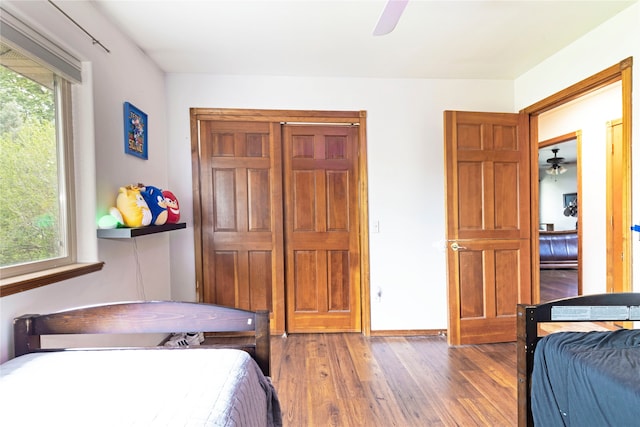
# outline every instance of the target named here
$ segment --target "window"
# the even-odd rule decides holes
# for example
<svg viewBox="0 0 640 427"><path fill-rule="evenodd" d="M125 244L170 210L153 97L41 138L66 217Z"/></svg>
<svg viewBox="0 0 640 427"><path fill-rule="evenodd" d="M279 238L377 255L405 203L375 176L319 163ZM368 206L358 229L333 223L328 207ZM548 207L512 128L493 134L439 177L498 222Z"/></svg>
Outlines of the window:
<svg viewBox="0 0 640 427"><path fill-rule="evenodd" d="M0 17L0 140L0 192L2 199L0 206L0 297L99 270L103 263L76 264L74 180L73 168L72 85L81 83L81 65L78 60L2 8Z"/></svg>
<svg viewBox="0 0 640 427"><path fill-rule="evenodd" d="M71 165L67 160L67 148L71 147L70 133L64 124L70 122L65 115L70 109L70 85L64 79L4 43L0 43L0 103L3 107L0 113L0 155L0 191L3 201L0 205L0 266L4 278L71 263L75 261L74 244L69 225L73 208L70 187L73 178Z"/></svg>

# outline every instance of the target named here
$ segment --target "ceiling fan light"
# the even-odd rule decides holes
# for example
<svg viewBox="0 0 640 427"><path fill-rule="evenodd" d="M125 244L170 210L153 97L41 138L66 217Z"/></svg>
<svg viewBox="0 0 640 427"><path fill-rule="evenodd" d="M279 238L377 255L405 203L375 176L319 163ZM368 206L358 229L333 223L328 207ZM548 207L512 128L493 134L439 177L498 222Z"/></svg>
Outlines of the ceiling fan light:
<svg viewBox="0 0 640 427"><path fill-rule="evenodd" d="M558 175L563 174L567 172L567 168L562 165L559 165L555 164L545 169L545 172L550 175Z"/></svg>

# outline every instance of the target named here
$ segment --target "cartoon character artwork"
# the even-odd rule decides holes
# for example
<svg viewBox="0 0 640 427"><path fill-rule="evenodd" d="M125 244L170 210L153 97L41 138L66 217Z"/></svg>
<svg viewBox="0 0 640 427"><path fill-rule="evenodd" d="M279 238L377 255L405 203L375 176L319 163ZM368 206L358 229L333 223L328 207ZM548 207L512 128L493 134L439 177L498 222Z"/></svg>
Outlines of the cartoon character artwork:
<svg viewBox="0 0 640 427"><path fill-rule="evenodd" d="M151 222L152 225L164 225L167 221L167 208L163 194L161 189L153 186L145 186L142 184L138 184L142 196L150 209L152 217Z"/></svg>
<svg viewBox="0 0 640 427"><path fill-rule="evenodd" d="M116 206L122 217L123 222L126 227L138 227L150 225L152 218L152 214L147 204L141 194L139 187L129 185L124 187L120 187L118 195L116 199Z"/></svg>
<svg viewBox="0 0 640 427"><path fill-rule="evenodd" d="M142 153L144 144L144 124L138 115L132 112L130 119L129 142L129 147L134 151Z"/></svg>
<svg viewBox="0 0 640 427"><path fill-rule="evenodd" d="M167 219L167 223L171 223L173 224L178 223L180 217L180 213L179 202L175 196L172 192L167 190L163 190L164 201L167 208L167 212L168 214Z"/></svg>
<svg viewBox="0 0 640 427"><path fill-rule="evenodd" d="M147 115L129 102L124 102L124 121L125 153L133 155L146 160L148 157L148 128Z"/></svg>

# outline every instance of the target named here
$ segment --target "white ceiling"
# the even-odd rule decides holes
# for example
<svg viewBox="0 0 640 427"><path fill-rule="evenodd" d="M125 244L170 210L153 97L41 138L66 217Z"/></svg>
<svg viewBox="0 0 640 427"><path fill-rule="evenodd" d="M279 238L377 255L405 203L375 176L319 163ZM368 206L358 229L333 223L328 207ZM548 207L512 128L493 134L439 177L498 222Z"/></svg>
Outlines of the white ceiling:
<svg viewBox="0 0 640 427"><path fill-rule="evenodd" d="M386 36L373 36L372 32L387 0L143 0L92 0L101 11L126 34L166 72L241 75L319 76L406 78L514 79L552 54L580 37L638 0L621 1L571 0L561 1L483 0L461 1L410 0L395 30Z"/></svg>

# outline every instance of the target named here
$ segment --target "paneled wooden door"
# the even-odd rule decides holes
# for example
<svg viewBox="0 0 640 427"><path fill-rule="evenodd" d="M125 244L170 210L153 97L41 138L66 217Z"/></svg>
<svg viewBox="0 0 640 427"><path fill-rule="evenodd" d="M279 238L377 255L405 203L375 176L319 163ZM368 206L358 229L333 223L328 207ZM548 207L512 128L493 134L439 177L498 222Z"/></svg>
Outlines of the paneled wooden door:
<svg viewBox="0 0 640 427"><path fill-rule="evenodd" d="M530 146L528 142L528 116L523 114L488 113L446 111L444 115L445 131L446 205L448 251L447 255L448 271L449 318L448 337L451 345L514 341L516 337L516 304L530 302L531 294L530 220Z"/></svg>
<svg viewBox="0 0 640 427"><path fill-rule="evenodd" d="M283 129L285 201L285 223L287 330L291 332L355 332L361 330L359 261L358 191L357 126L285 125Z"/></svg>
<svg viewBox="0 0 640 427"><path fill-rule="evenodd" d="M272 310L272 324L276 330L284 328L284 320L278 310L273 310L275 303L284 296L279 294L284 279L283 254L281 156L280 129L278 123L201 120L200 125L200 173L202 241L202 291L204 302L212 303L250 310Z"/></svg>

